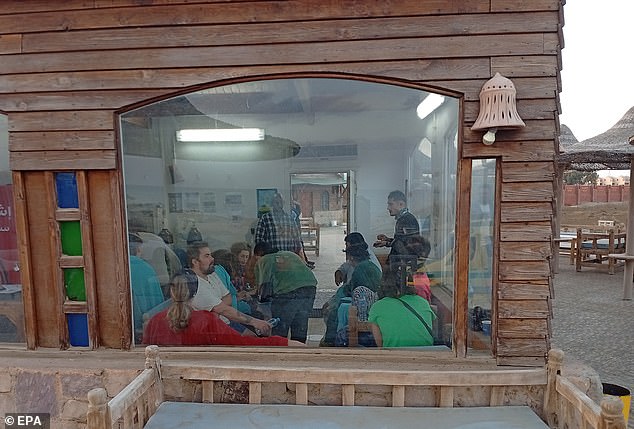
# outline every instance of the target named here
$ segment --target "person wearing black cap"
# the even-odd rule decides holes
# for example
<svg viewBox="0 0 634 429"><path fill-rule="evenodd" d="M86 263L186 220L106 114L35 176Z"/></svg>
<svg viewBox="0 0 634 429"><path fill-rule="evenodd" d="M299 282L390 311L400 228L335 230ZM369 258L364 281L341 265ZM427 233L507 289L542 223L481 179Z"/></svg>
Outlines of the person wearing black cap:
<svg viewBox="0 0 634 429"><path fill-rule="evenodd" d="M329 302L326 318L326 331L320 345L327 346L335 345L335 338L337 333L338 317L338 309L343 298L352 296L354 289L360 286L364 286L373 292L377 292L380 286L381 276L380 265L373 263L370 259L370 254L368 250L368 245L363 237L359 232L354 232L345 237L347 263L350 264L351 270L348 281L342 284Z"/></svg>
<svg viewBox="0 0 634 429"><path fill-rule="evenodd" d="M344 241L346 248L341 251L346 252L348 247L353 247L360 246L368 251L370 261L372 262L382 271L381 265L378 259L374 253L369 247L362 234L358 232L352 232L345 237ZM335 282L337 287L350 281L352 274L354 268L347 257L345 262L339 266L335 272Z"/></svg>

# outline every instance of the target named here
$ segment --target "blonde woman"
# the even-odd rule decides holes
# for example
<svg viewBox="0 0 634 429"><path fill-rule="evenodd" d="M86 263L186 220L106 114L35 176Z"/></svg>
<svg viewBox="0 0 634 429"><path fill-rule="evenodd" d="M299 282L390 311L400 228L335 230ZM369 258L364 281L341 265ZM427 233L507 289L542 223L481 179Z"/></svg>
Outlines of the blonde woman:
<svg viewBox="0 0 634 429"><path fill-rule="evenodd" d="M305 346L301 342L289 340L280 336L258 337L242 335L227 325L213 312L202 310L194 310L189 302L192 293L197 287L197 280L194 275L188 274L176 275L171 284L170 290L172 302L169 308L153 316L148 323L144 331L143 340L144 344L169 345L177 346L184 345L244 345L267 346Z"/></svg>

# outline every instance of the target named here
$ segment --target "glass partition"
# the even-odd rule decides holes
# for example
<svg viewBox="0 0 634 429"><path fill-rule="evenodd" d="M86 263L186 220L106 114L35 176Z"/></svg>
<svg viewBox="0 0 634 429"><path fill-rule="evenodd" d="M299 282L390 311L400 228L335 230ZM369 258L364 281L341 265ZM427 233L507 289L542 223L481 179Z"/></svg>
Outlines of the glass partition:
<svg viewBox="0 0 634 429"><path fill-rule="evenodd" d="M428 332L417 316L393 298L417 289L424 302L412 298L415 309L429 323L433 336L450 338L454 287L453 259L455 228L459 99L435 94L418 88L357 80L322 77L258 80L210 88L160 101L122 114L120 120L134 302L136 326L136 342L142 341L143 324L170 305L170 278L189 267L190 295L208 287L200 281L200 271L205 269L204 257L193 260L187 250L196 240L207 243L216 268L212 285L227 272L232 283L221 292L229 295L228 305L259 319L280 318L272 332L316 346L348 346L351 341L371 346L371 327L363 323L370 317L384 346L427 346ZM268 243L278 254L253 257L255 244ZM273 283L273 297L268 301L258 294L263 283ZM399 317L410 321L412 332L397 329ZM294 253L308 272L298 267L291 276L287 271L298 260L286 253ZM236 314L215 309L225 322ZM384 297L398 306L377 305ZM136 278L142 264L146 280ZM231 321L249 325L246 318ZM368 265L367 257L375 261L374 268Z"/></svg>
<svg viewBox="0 0 634 429"><path fill-rule="evenodd" d="M24 317L19 259L17 245L15 214L13 199L13 193L12 178L9 166L8 135L8 121L6 116L0 114L0 342L24 342Z"/></svg>

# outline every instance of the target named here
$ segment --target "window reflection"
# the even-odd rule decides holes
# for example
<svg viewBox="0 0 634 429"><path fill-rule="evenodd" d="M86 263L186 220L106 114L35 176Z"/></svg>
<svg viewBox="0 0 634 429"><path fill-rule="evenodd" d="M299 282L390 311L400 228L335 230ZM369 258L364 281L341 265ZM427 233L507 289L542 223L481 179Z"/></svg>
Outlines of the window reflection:
<svg viewBox="0 0 634 429"><path fill-rule="evenodd" d="M487 349L491 348L492 318L492 275L493 253L493 216L495 199L494 195L496 171L496 161L493 159L473 160L472 174L471 217L470 224L471 238L470 242L469 281L468 297L469 301L469 342L471 347L475 349Z"/></svg>
<svg viewBox="0 0 634 429"><path fill-rule="evenodd" d="M20 273L20 268L17 247L15 212L13 200L13 190L11 174L9 167L8 136L8 123L6 115L0 115L0 342L24 342L24 319Z"/></svg>
<svg viewBox="0 0 634 429"><path fill-rule="evenodd" d="M262 320L287 314L271 314L275 305L259 299L263 279L254 257L240 267L228 256L233 248L247 247L250 255L258 241L274 241L271 235L261 236L262 219L275 212L275 194L283 197L282 211L291 219L273 233L284 236L274 247L281 251L294 253L308 265L318 284L308 317L306 340L308 345L330 344L323 341L329 315L335 314L335 330L344 327L350 305L358 310L352 289L339 298L333 310L333 298L347 279L335 277L336 270L351 259L344 250L346 235L358 231L368 246L368 258L375 259L383 272L390 271L389 247L372 247L380 233L394 239L397 215L388 213L388 194L396 189L405 195L407 208L419 229L411 235L422 236L428 244L424 256L411 250L394 268L403 287L420 283L424 273L432 307L437 314L433 328L450 337L454 291L453 258L455 228L458 100L444 95L429 109L420 107L431 93L419 89L354 80L325 78L301 78L254 81L207 89L155 103L121 115L121 123L128 230L143 240L139 257L152 267L166 302L144 311L144 317L135 317L138 326L169 306L170 278L193 264L187 250L193 237L206 242L212 255L221 254L230 274L228 306ZM200 141L192 141L179 130L215 130ZM358 280L359 284L379 294L368 301L383 297L374 287L376 273L370 268L372 275ZM284 332L293 317L304 318L305 305L291 315L293 309L274 332ZM282 272L272 276L274 294L282 295ZM356 327L366 327L369 307L367 298ZM281 242L300 239L300 247L281 248ZM240 129L258 130L253 136L239 137ZM403 306L413 323L422 323ZM282 269L275 264L267 264L268 269ZM137 334L144 328L135 326Z"/></svg>

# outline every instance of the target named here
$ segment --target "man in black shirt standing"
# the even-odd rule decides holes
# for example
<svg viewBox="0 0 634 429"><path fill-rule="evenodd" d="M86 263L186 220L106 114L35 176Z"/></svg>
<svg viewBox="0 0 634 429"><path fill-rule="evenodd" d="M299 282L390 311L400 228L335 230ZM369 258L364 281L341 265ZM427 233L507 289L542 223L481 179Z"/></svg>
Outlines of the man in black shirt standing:
<svg viewBox="0 0 634 429"><path fill-rule="evenodd" d="M400 191L396 190L389 193L387 203L387 209L390 215L395 217L396 222L395 227L394 237L390 238L384 234L377 235L377 239L372 246L377 247L391 247L389 255L389 259L396 255L407 255L411 253L406 247L411 237L419 235L420 231L419 224L415 216L408 211L407 204L407 200L405 194Z"/></svg>

